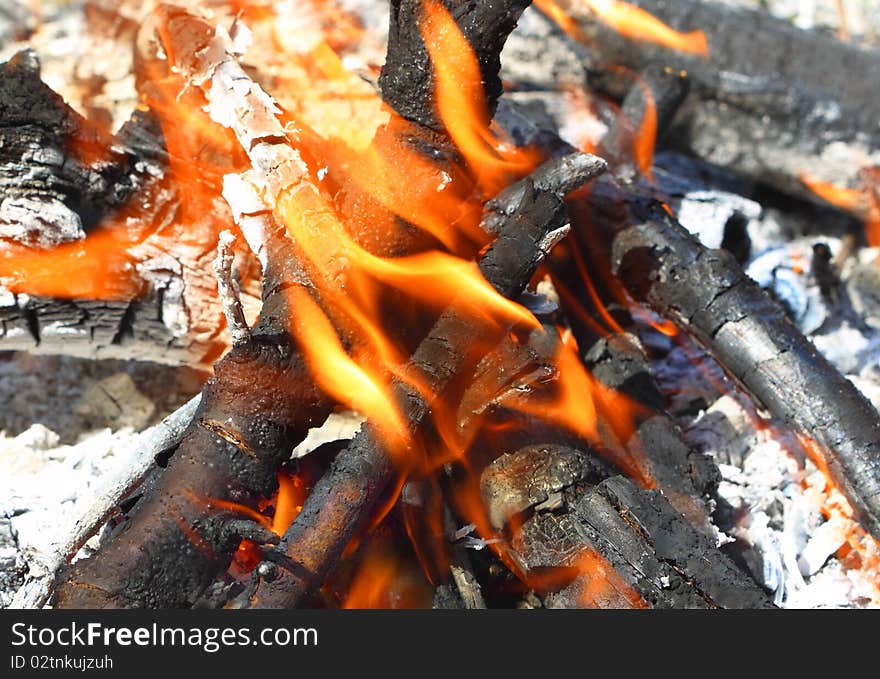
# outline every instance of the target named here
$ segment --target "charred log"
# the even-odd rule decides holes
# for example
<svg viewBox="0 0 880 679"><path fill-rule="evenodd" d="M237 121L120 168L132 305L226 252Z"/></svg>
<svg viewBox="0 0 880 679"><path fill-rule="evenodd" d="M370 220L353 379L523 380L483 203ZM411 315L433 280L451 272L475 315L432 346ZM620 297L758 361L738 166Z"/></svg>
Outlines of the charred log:
<svg viewBox="0 0 880 679"><path fill-rule="evenodd" d="M858 188L860 169L877 163L880 146L880 106L869 79L840 77L842 73L872 73L880 66L877 51L860 49L828 35L798 29L789 22L757 11L689 0L636 0L636 4L679 31L703 30L708 42L708 56L672 50L646 41L629 40L593 17L579 23L594 47L594 58L602 64L622 64L640 73L649 67L667 66L687 71L692 90L667 139L687 152L774 187L808 199L817 199L801 182L798 175L806 170L824 181Z"/></svg>
<svg viewBox="0 0 880 679"><path fill-rule="evenodd" d="M511 546L528 572L568 565L573 572L569 584L545 595L545 606L552 608L616 607L622 608L772 608L771 604L762 590L707 538L688 524L658 491L641 490L624 477L613 477L584 492L564 513L538 511L524 523ZM578 564L587 561L589 573L581 573Z"/></svg>
<svg viewBox="0 0 880 679"><path fill-rule="evenodd" d="M82 118L40 80L39 64L32 52L22 52L2 67L4 74L0 87L0 271L0 349L86 357L132 359L207 367L225 347L220 318L213 306L216 296L209 266L213 246L212 235L192 226L182 230L174 223L180 201L176 191L167 184L168 159L161 129L152 115L137 112L115 137L108 137ZM37 262L43 253L67 248L71 262L88 247L89 237L112 237L120 248L112 261L104 261L114 285L96 297L85 280L65 281L70 294L62 298L28 291L28 283L40 282L40 275L25 276L25 287L2 288L4 274L16 282L21 265L18 256ZM54 274L54 266L46 263L46 270Z"/></svg>
<svg viewBox="0 0 880 679"><path fill-rule="evenodd" d="M880 416L866 398L829 363L791 322L781 307L742 271L734 256L725 250L709 250L671 217L650 189L604 177L570 204L574 236L592 244L593 262L607 269L632 298L649 306L703 343L727 371L770 413L804 435L808 449L816 442L825 452L819 464L825 467L869 532L880 536ZM555 153L571 147L547 132L540 136L511 109L504 109L504 127L514 130L518 143L539 140Z"/></svg>

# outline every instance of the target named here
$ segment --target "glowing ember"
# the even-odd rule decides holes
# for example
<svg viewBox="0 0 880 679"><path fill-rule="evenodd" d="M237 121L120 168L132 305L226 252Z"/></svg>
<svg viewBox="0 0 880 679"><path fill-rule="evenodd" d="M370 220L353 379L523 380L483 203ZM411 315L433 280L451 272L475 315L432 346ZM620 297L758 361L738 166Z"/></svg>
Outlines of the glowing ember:
<svg viewBox="0 0 880 679"><path fill-rule="evenodd" d="M386 546L379 543L368 547L344 599L342 609L389 609L426 608L430 606L430 588L413 566Z"/></svg>

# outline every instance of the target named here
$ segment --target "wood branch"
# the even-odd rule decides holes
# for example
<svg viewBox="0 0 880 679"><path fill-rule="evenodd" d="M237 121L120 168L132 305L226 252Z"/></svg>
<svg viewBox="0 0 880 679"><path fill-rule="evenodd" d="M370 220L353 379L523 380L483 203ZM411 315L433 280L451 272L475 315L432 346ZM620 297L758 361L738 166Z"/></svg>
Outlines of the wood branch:
<svg viewBox="0 0 880 679"><path fill-rule="evenodd" d="M250 329L247 323L238 287L234 280L233 269L234 255L231 248L235 241L234 235L229 231L222 231L219 238L217 256L214 263L214 268L218 281L218 290L232 338L233 346L246 344L250 337Z"/></svg>
<svg viewBox="0 0 880 679"><path fill-rule="evenodd" d="M679 31L704 30L708 41L709 58L623 37L591 15L579 23L590 41L596 62L626 66L640 72L650 66L666 66L687 71L692 91L666 139L692 154L789 193L816 200L798 178L805 170L826 181L855 188L860 187L859 170L880 163L880 104L869 78L839 76L843 73L873 73L880 67L878 51L861 49L819 32L805 31L767 13L694 0L634 0L636 4Z"/></svg>
<svg viewBox="0 0 880 679"><path fill-rule="evenodd" d="M824 448L826 465L835 483L846 496L866 530L880 537L880 415L861 393L827 361L795 327L780 306L746 275L727 251L707 249L666 213L659 201L609 179L594 183L589 195L579 199L588 209L591 232L604 243L611 270L632 296L672 320L703 343L723 365L770 413Z"/></svg>
<svg viewBox="0 0 880 679"><path fill-rule="evenodd" d="M109 471L96 492L79 501L70 520L63 522L49 551L40 555L37 561L29 560L27 579L17 593L11 604L12 608L41 608L51 596L57 574L110 517L116 511L121 500L139 486L156 467L156 457L177 447L197 408L201 397L197 395L158 424L146 430L141 434L133 451L113 470Z"/></svg>
<svg viewBox="0 0 880 679"><path fill-rule="evenodd" d="M153 116L137 111L116 137L109 138L90 126L40 80L39 64L32 52L22 52L1 68L5 76L0 81L0 319L0 349L96 358L134 359L207 368L226 346L210 263L215 235L201 225L176 223L179 198L168 179L168 161L161 130ZM89 238L99 238L112 228L116 249L112 258L101 259L112 286L97 297L86 280L50 281L70 292L63 297L39 293L46 275L57 276L57 263L40 268L40 257L65 248L70 262L88 249ZM23 269L22 260L37 264Z"/></svg>
<svg viewBox="0 0 880 679"><path fill-rule="evenodd" d="M396 470L379 433L367 425L338 456L330 469L313 488L300 513L285 535L276 553L270 553L270 563L260 570L250 602L252 607L267 608L292 607L322 582L352 537L361 530L382 493L394 478ZM481 259L480 268L487 280L504 296L515 297L524 287L553 242L548 236L559 229L564 220L561 199L553 190L536 191L517 188L510 193L521 198L518 210L507 210L508 217L498 236ZM506 333L504 328L496 329L497 337L486 339L487 329L451 310L443 314L412 356L405 370L428 384L435 398L439 398L457 375L467 372L467 365L480 359L469 351L474 345L499 342ZM415 441L430 410L430 403L411 386L398 380L394 384L395 397ZM604 162L597 158L581 154L577 163L571 157L563 162L585 182L605 168ZM574 182L567 176L560 184L566 188ZM526 186L534 186L527 178Z"/></svg>
<svg viewBox="0 0 880 679"><path fill-rule="evenodd" d="M695 530L671 506L661 492L640 490L627 478L613 477L588 490L562 514L549 511L537 512L525 522L511 545L527 573L567 566L573 571L569 584L544 596L547 608L609 607L696 608L773 608L764 592L706 537ZM584 558L591 567L588 573L579 573L578 562Z"/></svg>

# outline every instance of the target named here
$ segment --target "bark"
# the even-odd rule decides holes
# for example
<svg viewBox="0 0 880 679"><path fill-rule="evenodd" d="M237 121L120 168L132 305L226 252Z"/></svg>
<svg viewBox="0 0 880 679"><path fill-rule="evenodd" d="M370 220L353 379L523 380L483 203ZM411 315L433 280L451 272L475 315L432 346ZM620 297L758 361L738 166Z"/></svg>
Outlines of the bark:
<svg viewBox="0 0 880 679"><path fill-rule="evenodd" d="M706 537L695 530L675 511L660 492L640 490L631 481L619 476L603 481L573 501L566 512L536 512L522 527L511 546L526 570L536 574L543 569L567 566L570 574L568 583L545 595L545 605L550 608L616 607L621 608L773 608L764 592ZM589 570L582 571L584 561Z"/></svg>
<svg viewBox="0 0 880 679"><path fill-rule="evenodd" d="M651 372L643 349L634 335L616 334L596 342L585 356L585 363L595 378L605 385L635 400L647 408L649 412L639 415L631 433L622 441L629 457L642 462L653 487L662 491L672 505L696 528L706 534L711 534L706 500L714 491L720 481L720 473L711 459L691 449L684 441L680 428L666 411L665 400Z"/></svg>

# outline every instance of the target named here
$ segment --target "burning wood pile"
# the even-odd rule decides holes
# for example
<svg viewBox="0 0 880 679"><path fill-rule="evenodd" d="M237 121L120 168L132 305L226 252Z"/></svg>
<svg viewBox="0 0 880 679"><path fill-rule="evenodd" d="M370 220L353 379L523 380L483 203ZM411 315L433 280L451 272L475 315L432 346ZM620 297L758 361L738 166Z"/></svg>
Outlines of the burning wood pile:
<svg viewBox="0 0 880 679"><path fill-rule="evenodd" d="M77 399L85 413L108 409L122 433L63 447L52 428L3 423L0 550L4 604L18 607L119 608L455 607L744 608L880 605L880 183L880 101L869 76L880 63L869 32L803 30L765 12L693 0L500 0L362 0L205 0L196 4L86 0L68 3L15 4L0 17L0 350L3 400L38 390L77 366L110 365ZM31 521L42 471L59 462L52 518L41 536ZM150 399L131 376L153 381Z"/></svg>

